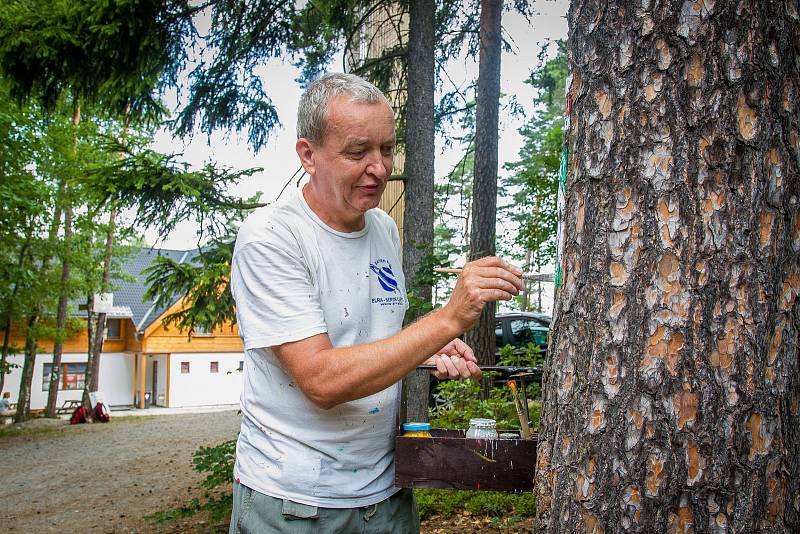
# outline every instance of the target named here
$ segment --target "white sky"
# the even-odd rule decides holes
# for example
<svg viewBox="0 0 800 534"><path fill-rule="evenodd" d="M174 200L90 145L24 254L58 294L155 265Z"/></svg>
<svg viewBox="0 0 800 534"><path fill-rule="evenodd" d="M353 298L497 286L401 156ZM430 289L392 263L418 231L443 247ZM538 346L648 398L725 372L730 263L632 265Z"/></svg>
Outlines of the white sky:
<svg viewBox="0 0 800 534"><path fill-rule="evenodd" d="M277 107L281 126L274 130L266 146L257 155L248 148L246 138L217 132L210 140L200 133L186 143L163 130L156 137L154 149L164 152L181 152L188 163L198 167L209 161L236 169L263 167L264 171L243 180L228 192L245 198L261 191L263 201L273 201L282 187L298 168L299 164L294 148L295 141L296 107L301 91L295 80L298 75L297 69L279 60L272 60L262 69L267 78L264 82L267 93ZM565 15L569 0L541 0L534 5L539 12L529 25L519 14L504 13L503 25L505 38L513 41L517 54L504 53L501 62L501 91L507 95L514 95L528 113L532 107L533 90L524 82L538 62L539 44L546 39L565 39L567 30ZM504 163L516 160L522 140L517 131L525 119L501 115L501 136L499 142L499 164L501 171ZM178 226L173 233L162 239L153 231L145 231L145 238L148 243L164 248L186 249L196 245L196 222L186 221ZM445 152L443 138L437 140L436 176L445 176L460 157L459 147L455 146ZM477 57L470 57L447 66L452 79L459 84L477 75ZM332 62L330 68L335 71L341 69L341 60ZM498 232L503 231L501 220Z"/></svg>

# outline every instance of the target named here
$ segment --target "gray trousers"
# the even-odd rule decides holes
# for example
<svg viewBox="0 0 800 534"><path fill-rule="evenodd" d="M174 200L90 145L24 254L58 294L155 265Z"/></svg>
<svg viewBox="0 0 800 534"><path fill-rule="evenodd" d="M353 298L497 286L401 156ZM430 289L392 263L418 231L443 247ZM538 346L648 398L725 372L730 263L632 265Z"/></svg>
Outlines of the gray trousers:
<svg viewBox="0 0 800 534"><path fill-rule="evenodd" d="M419 516L414 496L413 490L407 488L401 490L391 497L374 505L357 508L325 508L300 504L289 500L275 498L258 492L238 482L233 483L233 511L228 534L288 533L293 534L307 533L312 534L324 533L337 534L341 533L400 534L418 534L420 530Z"/></svg>

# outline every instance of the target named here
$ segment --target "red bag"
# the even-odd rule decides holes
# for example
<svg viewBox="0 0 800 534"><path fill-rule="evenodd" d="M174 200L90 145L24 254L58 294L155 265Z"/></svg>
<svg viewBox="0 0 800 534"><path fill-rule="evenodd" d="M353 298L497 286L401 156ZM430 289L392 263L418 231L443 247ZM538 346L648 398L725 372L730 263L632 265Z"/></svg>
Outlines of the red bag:
<svg viewBox="0 0 800 534"><path fill-rule="evenodd" d="M89 412L84 406L80 406L74 410L71 416L70 424L80 424L88 422Z"/></svg>
<svg viewBox="0 0 800 534"><path fill-rule="evenodd" d="M103 403L99 402L95 405L94 412L94 417L95 421L100 422L109 422L110 418L110 414L108 409Z"/></svg>

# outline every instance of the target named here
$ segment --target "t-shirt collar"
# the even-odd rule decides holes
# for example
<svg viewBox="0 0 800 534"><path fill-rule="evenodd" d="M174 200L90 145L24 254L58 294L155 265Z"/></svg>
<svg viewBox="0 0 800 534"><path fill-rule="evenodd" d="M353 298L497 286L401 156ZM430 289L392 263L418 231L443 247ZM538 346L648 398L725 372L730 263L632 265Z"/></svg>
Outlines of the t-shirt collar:
<svg viewBox="0 0 800 534"><path fill-rule="evenodd" d="M311 209L303 195L303 187L297 189L297 196L299 197L299 201L306 214L317 224L325 230L340 237L351 239L362 237L364 235L368 232L370 225L370 217L365 213L365 224L363 229L352 232L343 232L333 229L321 220L315 212Z"/></svg>

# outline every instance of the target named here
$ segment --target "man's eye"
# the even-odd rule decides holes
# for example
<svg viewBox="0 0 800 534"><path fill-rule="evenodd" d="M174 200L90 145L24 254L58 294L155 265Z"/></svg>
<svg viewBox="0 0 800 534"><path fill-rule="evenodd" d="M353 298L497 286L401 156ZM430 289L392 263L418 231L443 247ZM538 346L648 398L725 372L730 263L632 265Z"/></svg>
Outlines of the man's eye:
<svg viewBox="0 0 800 534"><path fill-rule="evenodd" d="M364 155L364 151L352 151L347 153L348 157L355 159L359 159L363 158Z"/></svg>
<svg viewBox="0 0 800 534"><path fill-rule="evenodd" d="M384 147L381 149L383 157L384 156L392 156L394 151L394 147L388 146L390 147Z"/></svg>

